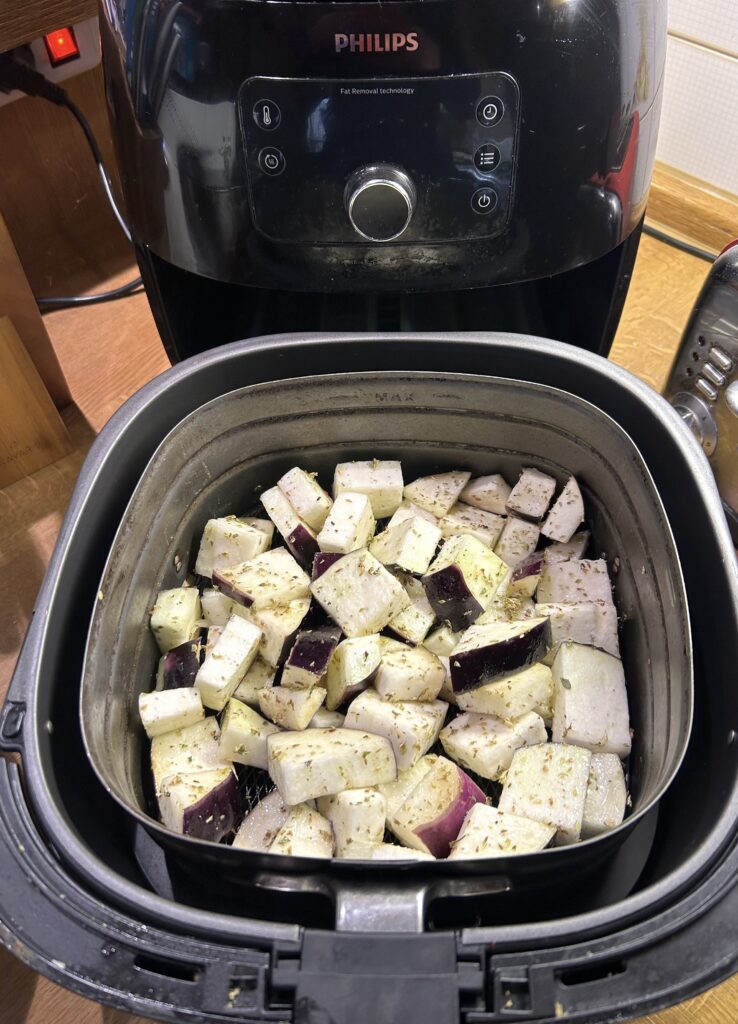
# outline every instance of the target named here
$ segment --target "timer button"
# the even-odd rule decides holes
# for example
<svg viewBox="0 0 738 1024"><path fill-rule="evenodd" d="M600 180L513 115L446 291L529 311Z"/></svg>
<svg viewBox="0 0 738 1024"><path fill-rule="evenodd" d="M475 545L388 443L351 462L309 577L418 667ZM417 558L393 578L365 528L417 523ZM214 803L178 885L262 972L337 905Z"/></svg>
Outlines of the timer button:
<svg viewBox="0 0 738 1024"><path fill-rule="evenodd" d="M403 234L411 220L415 209L416 193L411 179L399 168L389 165L376 165L360 169L350 178L345 191L345 203L349 219L356 232L364 239L375 242L391 241Z"/></svg>
<svg viewBox="0 0 738 1024"><path fill-rule="evenodd" d="M499 97L493 96L488 96L481 99L478 104L476 110L476 116L479 123L485 127L492 127L499 123L504 113L504 106L503 102Z"/></svg>
<svg viewBox="0 0 738 1024"><path fill-rule="evenodd" d="M281 120L281 112L279 107L274 101L267 99L261 99L253 106L253 119L258 128L267 131L272 131L279 127Z"/></svg>
<svg viewBox="0 0 738 1024"><path fill-rule="evenodd" d="M259 152L258 159L259 165L262 171L267 175L276 176L280 174L284 171L286 164L284 154L278 149L274 147L265 147Z"/></svg>

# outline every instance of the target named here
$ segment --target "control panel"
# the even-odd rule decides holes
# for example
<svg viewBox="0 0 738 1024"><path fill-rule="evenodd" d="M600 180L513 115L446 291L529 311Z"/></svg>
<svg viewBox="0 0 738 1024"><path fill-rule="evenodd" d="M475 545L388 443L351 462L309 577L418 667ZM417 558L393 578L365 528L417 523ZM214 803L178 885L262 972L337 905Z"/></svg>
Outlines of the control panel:
<svg viewBox="0 0 738 1024"><path fill-rule="evenodd" d="M493 237L504 229L512 209L518 130L519 95L516 81L505 72L441 77L335 80L251 78L240 92L240 112L246 151L253 219L257 230L274 241L319 244L417 244Z"/></svg>

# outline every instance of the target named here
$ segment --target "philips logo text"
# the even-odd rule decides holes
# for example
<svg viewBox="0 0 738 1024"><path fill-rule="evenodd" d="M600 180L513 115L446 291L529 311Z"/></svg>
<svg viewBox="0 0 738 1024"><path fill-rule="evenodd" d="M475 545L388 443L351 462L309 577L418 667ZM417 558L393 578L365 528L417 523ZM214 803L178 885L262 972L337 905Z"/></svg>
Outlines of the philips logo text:
<svg viewBox="0 0 738 1024"><path fill-rule="evenodd" d="M348 51L352 53L386 53L402 51L411 52L417 51L419 47L417 32L403 33L399 32L391 33L366 33L350 34L338 33L334 35L335 52Z"/></svg>

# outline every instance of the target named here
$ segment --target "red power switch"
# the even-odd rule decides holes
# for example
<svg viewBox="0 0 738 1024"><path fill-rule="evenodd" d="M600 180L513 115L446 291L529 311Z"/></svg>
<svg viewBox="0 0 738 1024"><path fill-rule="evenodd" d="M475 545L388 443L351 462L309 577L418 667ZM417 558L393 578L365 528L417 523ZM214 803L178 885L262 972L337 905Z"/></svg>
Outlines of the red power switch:
<svg viewBox="0 0 738 1024"><path fill-rule="evenodd" d="M72 27L64 27L44 35L44 40L52 68L60 65L79 58L80 54L75 35Z"/></svg>

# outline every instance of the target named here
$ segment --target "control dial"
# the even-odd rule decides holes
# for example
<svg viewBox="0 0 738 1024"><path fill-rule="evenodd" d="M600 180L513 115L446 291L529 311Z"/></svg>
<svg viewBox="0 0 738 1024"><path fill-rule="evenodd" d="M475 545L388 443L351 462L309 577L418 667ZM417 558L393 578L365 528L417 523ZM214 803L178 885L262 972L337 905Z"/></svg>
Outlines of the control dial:
<svg viewBox="0 0 738 1024"><path fill-rule="evenodd" d="M406 230L413 216L416 200L416 191L410 178L400 169L391 165L380 164L359 169L349 179L345 192L345 202L348 215L354 229L362 238L376 242L386 242L398 238Z"/></svg>

